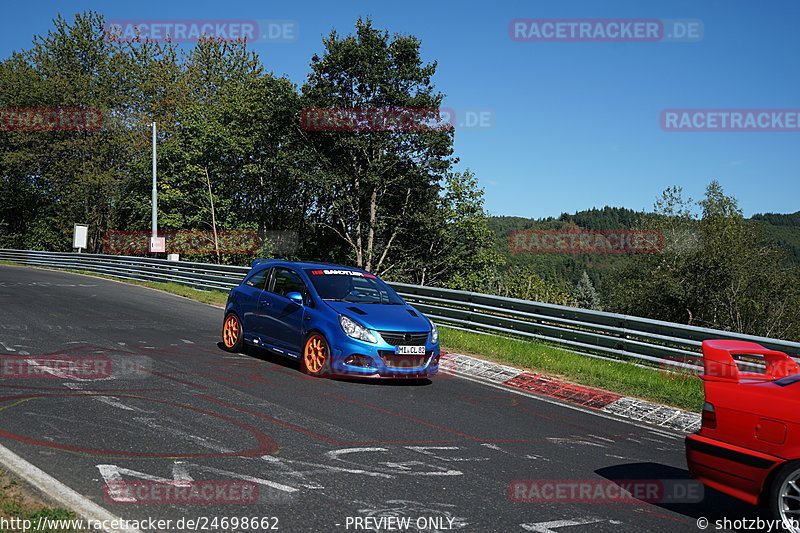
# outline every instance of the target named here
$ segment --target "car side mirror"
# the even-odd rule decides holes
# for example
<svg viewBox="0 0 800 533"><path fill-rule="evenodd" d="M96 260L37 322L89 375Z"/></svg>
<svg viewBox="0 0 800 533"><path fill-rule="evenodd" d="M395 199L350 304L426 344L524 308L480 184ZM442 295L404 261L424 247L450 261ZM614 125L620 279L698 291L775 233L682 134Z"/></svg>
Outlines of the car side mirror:
<svg viewBox="0 0 800 533"><path fill-rule="evenodd" d="M298 305L302 306L303 304L303 297L301 293L294 291L286 294L286 297L293 302Z"/></svg>

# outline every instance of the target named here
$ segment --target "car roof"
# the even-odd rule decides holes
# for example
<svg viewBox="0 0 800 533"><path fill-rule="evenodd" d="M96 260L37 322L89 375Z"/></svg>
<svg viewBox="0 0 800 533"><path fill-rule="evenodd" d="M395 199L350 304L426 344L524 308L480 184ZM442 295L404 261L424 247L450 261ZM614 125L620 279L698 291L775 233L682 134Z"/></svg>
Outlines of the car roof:
<svg viewBox="0 0 800 533"><path fill-rule="evenodd" d="M366 272L365 270L355 267L332 263L318 262L290 261L277 259L259 259L252 262L253 269L257 266L291 266L302 269L325 268L329 268L333 267L340 269L351 270L361 272Z"/></svg>

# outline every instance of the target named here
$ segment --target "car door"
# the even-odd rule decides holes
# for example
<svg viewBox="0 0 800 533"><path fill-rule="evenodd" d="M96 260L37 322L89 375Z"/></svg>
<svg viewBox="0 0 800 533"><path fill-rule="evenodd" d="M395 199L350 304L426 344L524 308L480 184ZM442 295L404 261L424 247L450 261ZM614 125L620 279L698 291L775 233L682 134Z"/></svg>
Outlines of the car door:
<svg viewBox="0 0 800 533"><path fill-rule="evenodd" d="M291 292L299 292L307 300L307 289L299 274L293 270L285 267L274 267L264 299L268 302L262 309L266 319L263 324L269 329L268 335L271 343L296 355L299 354L302 340L303 320L305 313L305 308L290 300L285 296Z"/></svg>
<svg viewBox="0 0 800 533"><path fill-rule="evenodd" d="M256 328L259 321L257 316L260 312L260 300L262 299L264 290L266 287L271 269L268 267L251 273L239 288L240 298L238 299L239 309L244 331L250 333L256 333Z"/></svg>

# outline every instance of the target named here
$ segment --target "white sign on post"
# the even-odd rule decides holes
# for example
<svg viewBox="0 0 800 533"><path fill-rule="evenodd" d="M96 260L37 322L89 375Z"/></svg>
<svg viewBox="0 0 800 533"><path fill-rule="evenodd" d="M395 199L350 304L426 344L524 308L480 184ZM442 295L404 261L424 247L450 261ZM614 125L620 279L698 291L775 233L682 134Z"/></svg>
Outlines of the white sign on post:
<svg viewBox="0 0 800 533"><path fill-rule="evenodd" d="M161 253L165 252L165 237L150 237L150 248L149 253Z"/></svg>
<svg viewBox="0 0 800 533"><path fill-rule="evenodd" d="M77 248L80 254L81 249L86 249L88 246L88 225L78 224L74 224L73 243L73 248Z"/></svg>

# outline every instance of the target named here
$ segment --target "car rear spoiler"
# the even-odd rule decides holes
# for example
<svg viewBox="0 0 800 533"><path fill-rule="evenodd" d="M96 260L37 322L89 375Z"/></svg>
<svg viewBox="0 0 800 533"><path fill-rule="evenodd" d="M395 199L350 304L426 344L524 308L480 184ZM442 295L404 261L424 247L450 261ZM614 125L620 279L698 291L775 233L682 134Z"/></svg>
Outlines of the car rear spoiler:
<svg viewBox="0 0 800 533"><path fill-rule="evenodd" d="M800 372L800 365L792 358L785 353L767 349L757 343L731 340L707 340L702 342L702 347L704 371L699 377L705 381L737 382L744 380L771 381L792 375ZM740 372L734 354L763 356L765 369L764 373Z"/></svg>

